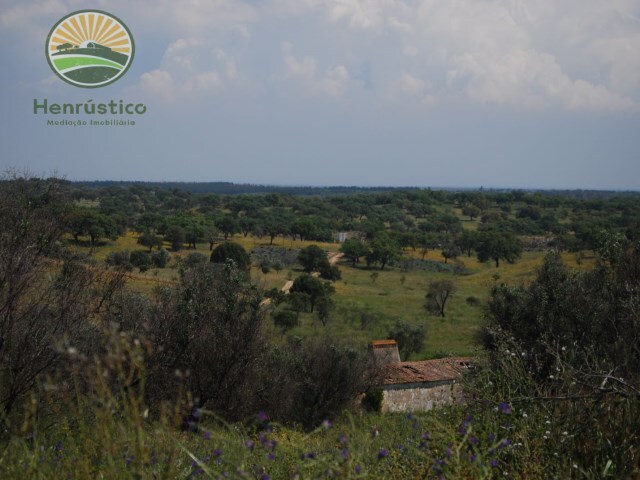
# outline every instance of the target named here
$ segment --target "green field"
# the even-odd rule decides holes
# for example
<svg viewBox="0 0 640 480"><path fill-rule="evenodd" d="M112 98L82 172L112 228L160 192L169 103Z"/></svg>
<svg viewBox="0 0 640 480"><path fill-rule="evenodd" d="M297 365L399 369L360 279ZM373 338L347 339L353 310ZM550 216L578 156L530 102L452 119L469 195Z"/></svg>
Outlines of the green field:
<svg viewBox="0 0 640 480"><path fill-rule="evenodd" d="M68 55L63 57L54 58L53 61L55 65L63 74L66 70L79 67L90 67L97 66L110 67L118 70L122 70L122 65L110 60L98 57Z"/></svg>
<svg viewBox="0 0 640 480"><path fill-rule="evenodd" d="M364 349L371 340L386 338L398 319L410 324L426 326L426 341L424 350L414 355L410 359L434 358L449 355L471 355L475 352L474 337L483 320L483 307L493 284L498 281L513 285L525 284L533 278L544 257L543 252L527 252L513 264L503 262L497 269L492 262L480 263L473 257L458 257L457 264L464 267L464 274L415 270L404 271L397 267L387 267L383 270L361 266L353 267L343 258L338 264L343 278L335 282L334 308L326 327L317 319L315 314L302 313L300 325L285 334L306 337L327 333L335 337L346 339ZM198 248L171 252L173 258L166 269L154 269L142 273L135 269L128 275L128 284L134 291L150 294L155 286L176 284L179 280L178 259L195 251L207 256L211 253L208 244L198 244ZM444 318L426 312L424 308L425 297L430 281L450 278L456 284L456 290L447 304ZM303 273L300 266L290 266L278 272L272 270L265 274L254 264L251 273L252 280L263 289L281 288L289 278L294 278ZM126 249L132 251L146 249L137 244L137 234L129 233L113 242L108 242L90 252L99 261L104 261L109 253ZM333 243L303 242L277 237L272 246L299 249L314 243L328 251L338 251L341 245ZM256 246L269 246L269 240L237 235L229 239L240 244L249 252ZM438 251L430 251L424 259L439 264L445 264ZM564 254L565 263L573 267L578 267L575 254ZM361 319L363 312L373 320L363 326ZM407 257L418 256L409 249L404 252ZM588 259L580 263L583 268L593 263ZM273 336L281 338L281 333L273 327Z"/></svg>

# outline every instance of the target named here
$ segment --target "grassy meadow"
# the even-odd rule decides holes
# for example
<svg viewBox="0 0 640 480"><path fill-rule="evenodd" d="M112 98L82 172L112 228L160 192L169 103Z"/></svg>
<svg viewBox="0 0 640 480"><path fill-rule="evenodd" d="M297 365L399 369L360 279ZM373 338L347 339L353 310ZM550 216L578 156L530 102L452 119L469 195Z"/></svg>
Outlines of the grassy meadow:
<svg viewBox="0 0 640 480"><path fill-rule="evenodd" d="M514 263L502 262L497 269L493 262L481 263L473 256L463 255L446 263L438 250L430 250L423 259L446 267L455 264L464 271L460 273L417 270L404 270L397 266L388 266L383 270L365 267L362 262L353 267L349 261L342 259L337 263L343 277L334 283L336 292L333 298L335 306L325 327L314 314L302 313L300 325L286 334L307 337L326 333L336 338L347 338L364 349L371 340L386 338L398 319L413 325L427 325L425 348L405 361L454 355L467 356L475 354L474 336L483 319L483 307L492 286L498 281L513 285L524 285L534 277L544 258L544 252L526 252ZM190 248L171 253L172 258L166 269L152 268L143 273L136 268L128 274L128 287L142 293L150 293L155 286L173 284L179 281L179 259L195 252L207 256L211 254L208 244L200 243L197 249ZM282 247L295 250L314 244L329 252L338 252L341 244L293 240L289 237L277 237L271 246L268 239L259 239L252 236L234 235L229 240L240 244L249 252L258 247ZM431 281L450 278L457 288L447 303L444 317L427 313L424 307L426 292ZM103 263L109 253L123 250L136 251L148 251L137 243L138 234L128 232L114 241L105 241L95 248L75 247ZM252 280L263 289L281 288L289 279L294 279L302 273L300 265L288 265L278 272L272 269L265 274L255 263L251 270ZM593 263L590 257L579 260L577 254L565 253L562 258L571 268L585 268ZM403 253L407 257L422 258L419 253L407 248ZM465 221L465 228L475 228L477 222ZM363 311L371 320L363 325L362 318ZM278 337L281 333L274 328L273 335ZM170 246L165 242L164 248L170 250Z"/></svg>

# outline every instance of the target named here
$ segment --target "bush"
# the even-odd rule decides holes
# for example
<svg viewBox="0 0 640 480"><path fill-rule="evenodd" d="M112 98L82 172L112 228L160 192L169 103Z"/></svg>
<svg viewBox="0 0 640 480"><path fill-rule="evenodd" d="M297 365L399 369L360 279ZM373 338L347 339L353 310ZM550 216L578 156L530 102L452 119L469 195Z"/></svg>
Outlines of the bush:
<svg viewBox="0 0 640 480"><path fill-rule="evenodd" d="M171 258L171 256L167 250L162 247L160 250L151 254L151 261L153 265L157 268L165 268Z"/></svg>
<svg viewBox="0 0 640 480"><path fill-rule="evenodd" d="M336 281L341 279L341 273L340 269L336 266L332 266L327 262L326 264L322 265L319 271L321 278L331 281Z"/></svg>
<svg viewBox="0 0 640 480"><path fill-rule="evenodd" d="M637 346L640 342L640 323L638 315L640 283L640 246L616 236L609 237L600 251L597 267L585 272L573 272L567 269L558 254L549 254L533 283L526 287L510 287L500 283L493 288L488 307L488 323L482 335L482 342L490 355L490 365L483 372L482 385L493 385L492 389L481 388L485 396L494 395L504 401L516 400L531 410L545 411L552 407L553 422L563 428L562 453L569 458L579 459L593 477L599 477L603 471L610 471L617 478L627 478L637 472L637 459L640 454L637 433L640 429L640 357Z"/></svg>
<svg viewBox="0 0 640 480"><path fill-rule="evenodd" d="M207 256L197 252L190 252L183 260L183 267L187 269L192 268L201 267L205 265L207 261Z"/></svg>
<svg viewBox="0 0 640 480"><path fill-rule="evenodd" d="M326 420L335 418L354 402L358 394L363 391L373 375L366 353L336 343L327 336L304 342L299 339L292 339L286 346L273 349L266 359L264 371L269 376L263 384L265 389L263 409L271 413L273 418L289 424L294 423L302 426L306 429L313 429Z"/></svg>
<svg viewBox="0 0 640 480"><path fill-rule="evenodd" d="M232 260L236 265L238 269L247 272L251 266L251 260L245 249L239 244L232 242L226 242L217 246L212 252L210 259L211 263L223 264L230 260Z"/></svg>
<svg viewBox="0 0 640 480"><path fill-rule="evenodd" d="M256 264L260 264L265 261L270 263L276 271L280 271L285 267L297 264L297 258L299 253L299 249L288 249L284 247L266 246L256 246L251 252L251 258Z"/></svg>
<svg viewBox="0 0 640 480"><path fill-rule="evenodd" d="M247 282L245 272L238 269L233 260L215 268L208 264L203 268L186 270L182 276L180 285L172 289L157 290L149 328L152 341L156 348L151 358L152 378L148 380L150 402L156 405L165 400L173 401L178 393L175 371L190 372L186 383L197 407L207 407L226 419L241 419L255 411L256 394L253 390L260 367L265 342L263 330L265 311L261 306L262 296L256 287Z"/></svg>
<svg viewBox="0 0 640 480"><path fill-rule="evenodd" d="M295 311L287 310L282 310L274 313L272 316L275 326L280 328L283 333L299 325L299 320L298 315Z"/></svg>
<svg viewBox="0 0 640 480"><path fill-rule="evenodd" d="M370 388L365 394L362 400L361 406L367 411L372 412L380 412L381 410L384 397L384 391L379 388Z"/></svg>
<svg viewBox="0 0 640 480"><path fill-rule="evenodd" d="M115 266L122 267L127 270L131 270L133 267L130 260L130 252L127 250L123 250L118 252L111 252L106 256L105 262L110 266Z"/></svg>
<svg viewBox="0 0 640 480"><path fill-rule="evenodd" d="M129 262L134 266L140 268L141 271L147 270L151 263L151 257L148 252L142 251L131 251Z"/></svg>
<svg viewBox="0 0 640 480"><path fill-rule="evenodd" d="M481 301L476 297L474 296L470 296L466 298L465 302L470 306L476 307L481 305Z"/></svg>

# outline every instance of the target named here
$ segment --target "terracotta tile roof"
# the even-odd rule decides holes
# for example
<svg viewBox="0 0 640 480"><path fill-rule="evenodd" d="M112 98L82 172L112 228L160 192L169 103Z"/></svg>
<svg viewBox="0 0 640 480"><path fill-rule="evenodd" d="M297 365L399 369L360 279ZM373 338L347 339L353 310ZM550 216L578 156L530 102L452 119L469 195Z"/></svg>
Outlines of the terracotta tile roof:
<svg viewBox="0 0 640 480"><path fill-rule="evenodd" d="M396 340L390 339L388 340L375 340L370 342L370 346L373 348L385 348L398 346Z"/></svg>
<svg viewBox="0 0 640 480"><path fill-rule="evenodd" d="M453 380L459 377L464 369L469 367L471 359L466 357L460 357L456 358L445 358L412 362L402 362L384 365L380 370L380 377L382 385L387 385L411 383L436 382L441 381Z"/></svg>

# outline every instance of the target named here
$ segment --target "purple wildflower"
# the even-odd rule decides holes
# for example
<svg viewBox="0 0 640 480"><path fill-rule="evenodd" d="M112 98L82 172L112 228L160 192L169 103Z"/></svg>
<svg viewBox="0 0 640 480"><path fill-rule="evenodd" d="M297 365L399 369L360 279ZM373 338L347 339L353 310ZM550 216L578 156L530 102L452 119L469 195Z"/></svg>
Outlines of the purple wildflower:
<svg viewBox="0 0 640 480"><path fill-rule="evenodd" d="M504 402L501 402L498 407L498 408L502 413L506 414L510 414L511 412L511 406L508 404Z"/></svg>
<svg viewBox="0 0 640 480"><path fill-rule="evenodd" d="M469 462L472 463L474 463L477 457L475 454L470 454L469 458Z"/></svg>
<svg viewBox="0 0 640 480"><path fill-rule="evenodd" d="M249 440L247 440L246 442L245 440L245 445L249 450L253 450L253 449L255 445L253 441Z"/></svg>
<svg viewBox="0 0 640 480"><path fill-rule="evenodd" d="M355 468L355 472L356 474L360 474L362 471L362 467L360 465L356 465Z"/></svg>
<svg viewBox="0 0 640 480"><path fill-rule="evenodd" d="M498 446L498 449L502 449L510 445L512 445L511 444L510 440L505 438L505 439L502 440Z"/></svg>
<svg viewBox="0 0 640 480"><path fill-rule="evenodd" d="M330 419L325 419L322 423L323 427L327 429L331 428L333 425L333 424Z"/></svg>
<svg viewBox="0 0 640 480"><path fill-rule="evenodd" d="M204 431L203 436L204 439L206 440L210 440L212 437L212 433L209 431Z"/></svg>
<svg viewBox="0 0 640 480"><path fill-rule="evenodd" d="M424 440L430 440L430 434L428 432L424 432L421 437Z"/></svg>
<svg viewBox="0 0 640 480"><path fill-rule="evenodd" d="M499 464L498 461L499 460L493 459L490 462L490 466L493 468L497 468Z"/></svg>
<svg viewBox="0 0 640 480"><path fill-rule="evenodd" d="M435 458L437 459L434 459L434 464L433 469L434 471L438 476L439 479L443 471L442 469L446 466L446 462L444 460Z"/></svg>
<svg viewBox="0 0 640 480"><path fill-rule="evenodd" d="M269 420L269 417L267 413L262 411L260 411L257 415L259 421L261 422L265 422Z"/></svg>
<svg viewBox="0 0 640 480"><path fill-rule="evenodd" d="M273 453L269 453L267 456L268 460L273 461L276 459L276 455Z"/></svg>
<svg viewBox="0 0 640 480"><path fill-rule="evenodd" d="M378 459L382 459L387 457L389 454L388 450L384 448L381 448L378 453Z"/></svg>
<svg viewBox="0 0 640 480"><path fill-rule="evenodd" d="M270 478L268 474L266 473L262 473L261 477L260 475L260 480L270 480Z"/></svg>
<svg viewBox="0 0 640 480"><path fill-rule="evenodd" d="M471 438L469 440L470 443L474 445L477 445L479 443L479 439L475 436L471 436Z"/></svg>

